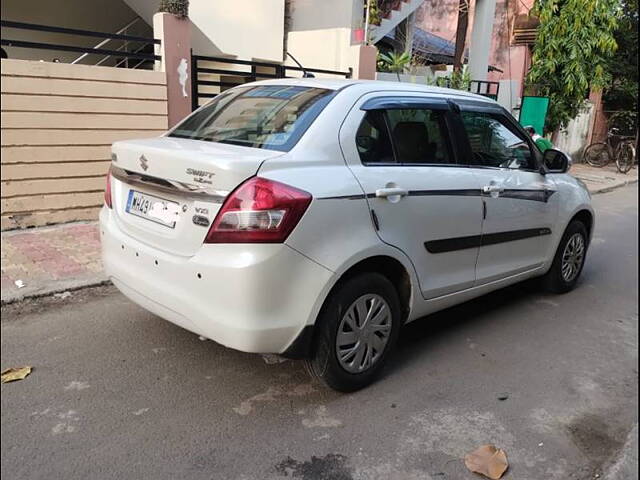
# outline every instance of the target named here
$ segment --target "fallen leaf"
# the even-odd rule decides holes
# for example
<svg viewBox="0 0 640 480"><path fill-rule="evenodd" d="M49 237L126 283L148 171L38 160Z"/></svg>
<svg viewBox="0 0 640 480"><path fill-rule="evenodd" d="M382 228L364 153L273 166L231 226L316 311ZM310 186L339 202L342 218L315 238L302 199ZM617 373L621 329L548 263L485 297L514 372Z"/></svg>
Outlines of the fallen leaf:
<svg viewBox="0 0 640 480"><path fill-rule="evenodd" d="M492 445L483 445L474 451L467 454L464 459L466 467L471 471L485 476L493 480L500 479L508 467L508 462L504 451Z"/></svg>
<svg viewBox="0 0 640 480"><path fill-rule="evenodd" d="M27 366L23 366L25 367L9 368L1 372L1 382L6 383L23 379L31 373L33 367Z"/></svg>

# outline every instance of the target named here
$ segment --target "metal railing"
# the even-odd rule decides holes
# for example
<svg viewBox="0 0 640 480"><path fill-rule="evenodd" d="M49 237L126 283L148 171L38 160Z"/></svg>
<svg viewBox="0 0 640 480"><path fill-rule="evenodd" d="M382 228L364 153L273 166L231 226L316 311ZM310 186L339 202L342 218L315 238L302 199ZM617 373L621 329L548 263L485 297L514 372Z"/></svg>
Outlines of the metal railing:
<svg viewBox="0 0 640 480"><path fill-rule="evenodd" d="M223 88L229 88L246 83L263 79L294 78L286 75L289 72L304 72L312 74L316 73L320 74L333 75L350 79L353 73L351 67L348 72L314 68L305 68L280 64L276 63L233 59L222 57L215 57L196 55L192 55L192 73L191 77L192 95L192 109L195 110L199 105L199 98L214 98L218 93L201 92L199 86L215 86ZM214 74L232 78L225 80L201 80L198 74ZM200 66L198 62L212 62L224 64L218 68L213 68ZM250 72L232 68L233 65L240 66L251 66ZM267 69L270 71L258 71ZM224 67L230 65L229 69Z"/></svg>
<svg viewBox="0 0 640 480"><path fill-rule="evenodd" d="M126 36L126 31L140 20L140 17L137 17L120 29L114 33L118 35L125 34ZM112 38L107 38L100 42L92 48L95 49L100 48L105 45L109 42L115 40ZM75 64L90 55L90 53L84 53L70 63ZM105 62L108 58L112 58L109 54L94 65L99 65ZM126 42L115 50L121 51L122 47L126 49L127 43Z"/></svg>
<svg viewBox="0 0 640 480"><path fill-rule="evenodd" d="M0 40L0 45L14 47L84 53L71 63L76 63L88 55L95 54L130 59L139 59L145 61L162 59L158 54L140 51L146 46L160 44L160 40L145 37L116 33L98 32L76 29L2 20L0 26L7 28L58 33L86 37L102 38L107 39L93 47L27 41L4 38ZM134 51L102 48L110 40L118 40L136 42L142 42L144 46Z"/></svg>
<svg viewBox="0 0 640 480"><path fill-rule="evenodd" d="M499 82L492 81L476 80L470 80L469 91L472 93L474 93L488 97L494 100L497 100L500 86Z"/></svg>

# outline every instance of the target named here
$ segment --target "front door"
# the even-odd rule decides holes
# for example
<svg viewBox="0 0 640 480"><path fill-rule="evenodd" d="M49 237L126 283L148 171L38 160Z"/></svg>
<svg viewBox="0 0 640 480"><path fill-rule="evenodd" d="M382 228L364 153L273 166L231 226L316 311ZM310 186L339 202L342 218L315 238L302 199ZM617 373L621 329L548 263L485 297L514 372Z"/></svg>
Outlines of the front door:
<svg viewBox="0 0 640 480"><path fill-rule="evenodd" d="M341 128L340 141L347 163L364 189L381 240L402 250L411 260L417 272L423 297L432 298L472 287L475 281L475 266L478 253L478 245L466 249L451 248L450 239L480 237L482 222L482 209L478 181L471 169L462 166L450 134L450 105L443 99L407 95L403 98L367 96L356 105Z"/></svg>
<svg viewBox="0 0 640 480"><path fill-rule="evenodd" d="M484 208L481 243L476 270L477 285L538 268L552 255L552 231L557 217L559 197L553 180L540 172L540 154L525 133L503 112L489 108L475 108L472 104L461 105L460 117L468 140L468 162L480 181Z"/></svg>

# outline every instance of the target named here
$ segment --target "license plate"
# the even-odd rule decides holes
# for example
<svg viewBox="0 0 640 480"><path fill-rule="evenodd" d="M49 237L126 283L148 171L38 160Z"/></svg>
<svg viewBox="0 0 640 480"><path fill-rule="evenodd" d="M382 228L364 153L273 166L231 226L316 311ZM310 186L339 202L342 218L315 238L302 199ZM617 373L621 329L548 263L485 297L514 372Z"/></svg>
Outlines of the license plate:
<svg viewBox="0 0 640 480"><path fill-rule="evenodd" d="M134 190L129 190L128 198L126 208L127 213L140 217L174 229L179 213L179 204L177 203Z"/></svg>

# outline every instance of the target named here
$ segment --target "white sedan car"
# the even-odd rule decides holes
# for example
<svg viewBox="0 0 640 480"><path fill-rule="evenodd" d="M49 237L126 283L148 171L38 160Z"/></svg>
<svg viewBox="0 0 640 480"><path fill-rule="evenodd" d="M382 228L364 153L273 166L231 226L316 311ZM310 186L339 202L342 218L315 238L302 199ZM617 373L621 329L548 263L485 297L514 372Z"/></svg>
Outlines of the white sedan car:
<svg viewBox="0 0 640 480"><path fill-rule="evenodd" d="M112 150L112 162L100 218L104 266L110 279L131 300L168 321L231 348L247 352L273 353L306 360L310 371L338 391L353 391L373 382L392 352L402 325L426 315L537 275L550 290L564 293L577 285L595 223L587 188L567 173L571 159L557 150L540 151L513 118L493 100L464 92L402 83L285 79L247 84L225 91L160 138L116 142Z"/></svg>

